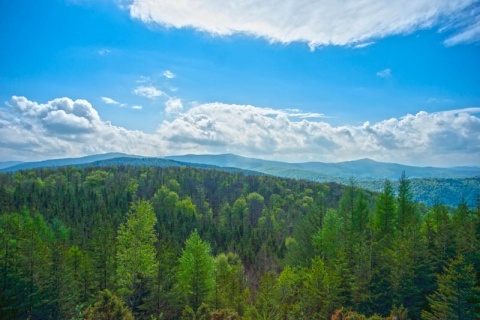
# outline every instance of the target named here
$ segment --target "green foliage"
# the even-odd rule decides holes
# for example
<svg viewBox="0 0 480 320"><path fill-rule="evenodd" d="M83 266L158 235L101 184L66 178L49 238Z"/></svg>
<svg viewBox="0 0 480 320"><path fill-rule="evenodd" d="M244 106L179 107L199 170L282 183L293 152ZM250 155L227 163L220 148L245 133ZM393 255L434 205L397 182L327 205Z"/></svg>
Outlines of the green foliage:
<svg viewBox="0 0 480 320"><path fill-rule="evenodd" d="M327 211L327 212L323 220L322 227L312 238L312 241L319 254L324 260L333 261L338 255L344 243L344 239L342 239L342 219L335 210L331 209Z"/></svg>
<svg viewBox="0 0 480 320"><path fill-rule="evenodd" d="M346 319L417 319L422 315L427 318L459 317L457 305L462 306L462 319L478 318L478 285L480 278L480 207L471 210L467 201L461 201L455 210L439 203L430 208L412 202L416 182L403 176L393 184L385 181L383 192L377 195L359 189L352 180L348 186L318 184L303 180L289 180L263 176L249 176L181 167L170 168L120 166L78 169L73 167L24 171L0 177L0 319L60 319L77 318L88 304L90 313L101 299L99 293L107 289L117 295L104 300L115 300L138 319L178 319L183 315L189 319L296 319L342 317Z"/></svg>
<svg viewBox="0 0 480 320"><path fill-rule="evenodd" d="M464 320L477 319L480 317L480 289L476 284L475 276L472 265L466 262L464 256L460 255L455 259L451 260L446 266L443 274L437 274L438 288L433 294L428 297L430 311L422 311L422 317L427 320L434 319L460 319Z"/></svg>
<svg viewBox="0 0 480 320"><path fill-rule="evenodd" d="M121 225L118 231L117 240L118 244L116 257L117 261L116 279L119 295L125 298L131 308L137 307L140 303L141 289L141 283L154 277L157 268L155 242L156 242L156 236L154 230L156 219L151 203L149 201L141 200L137 204L133 204L130 210L127 214L127 221Z"/></svg>
<svg viewBox="0 0 480 320"><path fill-rule="evenodd" d="M125 305L123 301L117 296L112 293L107 289L106 290L100 291L97 297L94 305L88 307L84 310L82 315L84 320L109 320L118 319L129 320L133 320L134 318L131 312Z"/></svg>
<svg viewBox="0 0 480 320"><path fill-rule="evenodd" d="M216 283L214 303L215 309L237 310L241 314L243 314L245 307L245 303L243 293L246 288L245 282L243 278L244 272L244 268L240 259L236 254L232 253L224 254L222 253L215 258L215 281Z"/></svg>
<svg viewBox="0 0 480 320"><path fill-rule="evenodd" d="M398 196L398 208L397 229L401 230L418 223L418 218L416 215L416 208L413 202L413 196L410 184L410 180L406 178L405 170L401 176L399 181Z"/></svg>
<svg viewBox="0 0 480 320"><path fill-rule="evenodd" d="M395 230L396 214L396 210L395 199L391 182L389 180L385 180L384 184L383 191L379 196L377 200L375 208L374 223L376 233L379 240L386 238L386 239L390 239L393 235Z"/></svg>
<svg viewBox="0 0 480 320"><path fill-rule="evenodd" d="M323 319L328 319L337 308L341 307L340 300L340 282L341 280L338 271L328 266L321 258L317 257L312 262L312 266L304 272L306 272L304 284L306 297L305 298L306 314L311 314L314 318Z"/></svg>
<svg viewBox="0 0 480 320"><path fill-rule="evenodd" d="M263 274L260 280L260 285L255 298L255 302L253 306L247 311L247 317L255 319L274 319L278 318L279 310L278 299L279 301L278 292L276 289L276 283L277 279L275 274L271 271Z"/></svg>
<svg viewBox="0 0 480 320"><path fill-rule="evenodd" d="M215 286L215 263L214 259L211 255L210 245L202 240L196 230L195 230L186 241L184 250L179 260L178 272L177 273L178 286L181 293L186 300L188 305L192 307L193 310L197 310L203 302L212 302Z"/></svg>

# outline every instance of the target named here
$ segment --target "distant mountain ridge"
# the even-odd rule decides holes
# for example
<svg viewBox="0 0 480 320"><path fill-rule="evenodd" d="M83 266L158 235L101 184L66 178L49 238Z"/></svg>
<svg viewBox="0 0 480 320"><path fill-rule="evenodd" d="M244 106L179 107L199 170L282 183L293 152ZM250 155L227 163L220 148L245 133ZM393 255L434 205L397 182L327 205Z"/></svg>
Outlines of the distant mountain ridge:
<svg viewBox="0 0 480 320"><path fill-rule="evenodd" d="M5 162L0 162L0 169L11 167L19 164L24 163L20 161L3 161Z"/></svg>
<svg viewBox="0 0 480 320"><path fill-rule="evenodd" d="M56 167L74 165L79 165L99 161L118 158L122 157L139 158L143 158L135 155L130 155L122 153L106 153L74 158L67 158L53 159L41 161L27 162L18 162L13 165L0 168L0 172L9 172L29 169L51 167Z"/></svg>
<svg viewBox="0 0 480 320"><path fill-rule="evenodd" d="M67 166L85 167L92 166L117 166L121 165L140 166L167 167L193 167L202 169L219 170L234 173L241 173L251 175L261 175L264 173L239 168L227 167L206 164L185 162L162 158L148 157L118 153L108 153L104 154L94 155L76 158L53 159L49 160L34 162L12 162L13 165L0 168L0 172L12 172L31 169L42 168L47 168Z"/></svg>
<svg viewBox="0 0 480 320"><path fill-rule="evenodd" d="M448 168L426 167L419 167L390 163L379 162L369 159L332 163L318 162L290 163L257 159L253 158L247 158L231 154L209 155L196 155L191 154L179 156L169 156L164 158L180 161L241 168L277 175L280 173L289 177L302 176L311 174L318 180L323 178L327 179L331 179L332 177L350 179L352 177L359 180L371 181L389 179L397 179L402 171L407 171L409 178L464 178L476 176L480 176L480 167L456 167Z"/></svg>
<svg viewBox="0 0 480 320"><path fill-rule="evenodd" d="M458 199L464 198L469 206L474 207L480 194L480 167L455 167L451 168L419 167L390 163L383 163L368 159L334 163L311 162L301 163L288 163L250 158L227 154L219 155L194 155L172 156L164 158L180 161L216 165L220 166L224 165L256 171L285 178L302 179L320 182L335 182L343 184L349 184L351 178L355 179L356 186L372 191L378 192L382 190L384 179L392 180L395 190L400 176L404 170L411 180L414 200L431 206L438 200L449 206L456 206Z"/></svg>
<svg viewBox="0 0 480 320"><path fill-rule="evenodd" d="M169 156L161 158L136 156L120 153L108 153L77 158L55 159L43 161L19 163L2 168L0 165L0 172L11 172L22 170L39 168L67 166L71 165L80 167L93 166L128 165L135 166L173 167L178 166L218 170L234 173L242 173L248 175L272 175L285 178L308 180L318 182L334 182L346 184L353 178L357 186L372 191L381 191L384 179L392 180L395 188L398 179L404 170L411 180L414 197L417 202L423 202L428 205L433 205L437 199L450 206L456 206L458 199L464 198L469 206L474 206L480 194L480 167L455 167L451 168L419 167L390 163L383 163L369 159L365 159L335 163L312 162L298 163L290 163L242 157L232 154L206 155L189 155Z"/></svg>

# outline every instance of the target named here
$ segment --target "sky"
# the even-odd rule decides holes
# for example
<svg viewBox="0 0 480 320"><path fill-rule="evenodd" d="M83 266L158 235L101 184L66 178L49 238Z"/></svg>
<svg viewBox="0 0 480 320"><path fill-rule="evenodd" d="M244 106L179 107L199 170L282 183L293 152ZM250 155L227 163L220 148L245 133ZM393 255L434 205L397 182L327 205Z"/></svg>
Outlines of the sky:
<svg viewBox="0 0 480 320"><path fill-rule="evenodd" d="M244 156L293 162L319 161L336 162L367 158L381 161L423 166L480 166L480 1L466 0L342 0L235 0L43 0L0 0L0 161L32 161L113 152L150 156L233 153Z"/></svg>

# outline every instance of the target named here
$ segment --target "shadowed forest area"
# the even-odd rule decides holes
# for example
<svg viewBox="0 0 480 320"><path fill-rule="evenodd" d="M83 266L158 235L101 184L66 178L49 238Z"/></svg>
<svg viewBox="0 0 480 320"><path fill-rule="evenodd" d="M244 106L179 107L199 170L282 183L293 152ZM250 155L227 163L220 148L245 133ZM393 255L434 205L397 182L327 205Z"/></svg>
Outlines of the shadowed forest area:
<svg viewBox="0 0 480 320"><path fill-rule="evenodd" d="M480 319L480 202L472 209L460 198L456 208L444 206L440 198L432 208L413 202L411 181L400 172L396 190L388 179L379 194L358 188L353 180L346 186L334 183L325 183L180 167L163 168L122 166L105 167L38 169L0 175L0 319L386 319Z"/></svg>

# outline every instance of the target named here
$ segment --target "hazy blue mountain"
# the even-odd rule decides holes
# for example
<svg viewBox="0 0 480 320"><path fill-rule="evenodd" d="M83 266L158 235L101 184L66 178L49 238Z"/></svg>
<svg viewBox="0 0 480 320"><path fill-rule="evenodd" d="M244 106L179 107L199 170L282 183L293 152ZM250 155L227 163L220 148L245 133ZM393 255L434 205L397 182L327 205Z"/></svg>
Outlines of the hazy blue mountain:
<svg viewBox="0 0 480 320"><path fill-rule="evenodd" d="M4 162L0 162L0 169L2 169L17 165L23 163L20 161L6 161Z"/></svg>
<svg viewBox="0 0 480 320"><path fill-rule="evenodd" d="M212 165L196 163L184 162L173 160L161 158L146 158L136 157L138 158L130 157L117 157L119 158L106 159L78 165L76 165L81 167L92 166L118 166L122 165L135 166L168 167L191 167L208 170L218 170L233 173L242 173L246 175L263 175L262 173L254 171L242 169L231 167L223 167Z"/></svg>
<svg viewBox="0 0 480 320"><path fill-rule="evenodd" d="M410 178L463 178L476 176L480 176L480 167L459 167L447 168L425 167L417 167L391 163L383 163L368 159L335 163L312 162L300 163L289 163L249 158L228 154L222 154L220 155L194 155L172 156L165 158L179 161L208 164L213 165L235 167L258 171L268 174L279 175L292 178L302 178L319 181L329 181L333 178L344 180L352 177L358 180L362 180L371 181L389 179L397 179L404 170Z"/></svg>
<svg viewBox="0 0 480 320"><path fill-rule="evenodd" d="M9 172L21 170L38 168L53 167L65 166L72 165L76 165L95 162L96 161L111 159L122 157L127 157L138 158L139 156L123 154L124 153L108 153L104 154L100 154L76 158L72 158L54 159L42 161L30 162L25 162L4 168L0 168L0 172Z"/></svg>

